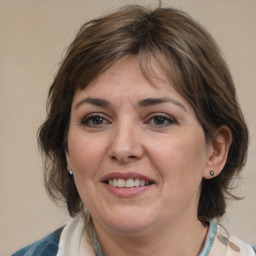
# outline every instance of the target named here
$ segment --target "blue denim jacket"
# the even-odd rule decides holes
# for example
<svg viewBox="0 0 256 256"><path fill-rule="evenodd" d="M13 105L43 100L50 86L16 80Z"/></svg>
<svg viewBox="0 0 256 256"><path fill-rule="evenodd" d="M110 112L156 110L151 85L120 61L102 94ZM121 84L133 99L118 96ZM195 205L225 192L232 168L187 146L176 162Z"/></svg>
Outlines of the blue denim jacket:
<svg viewBox="0 0 256 256"><path fill-rule="evenodd" d="M60 238L60 237L63 227L57 230L40 240L22 249L11 255L12 256L56 256L58 251L58 246Z"/></svg>

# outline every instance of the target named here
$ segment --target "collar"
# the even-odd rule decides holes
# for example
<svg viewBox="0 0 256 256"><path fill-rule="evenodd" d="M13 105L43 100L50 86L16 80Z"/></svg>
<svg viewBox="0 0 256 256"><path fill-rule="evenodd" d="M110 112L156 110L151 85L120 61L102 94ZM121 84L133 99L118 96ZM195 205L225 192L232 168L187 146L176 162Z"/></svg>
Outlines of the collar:
<svg viewBox="0 0 256 256"><path fill-rule="evenodd" d="M199 256L255 256L255 253L253 249L250 245L243 242L237 238L229 234L223 226L217 225L214 221L210 221L208 233L202 250ZM64 228L61 234L57 256L95 256L95 253L93 247L90 243L86 233L85 228L84 222L82 217L78 217L71 220ZM93 242L96 250L102 253L97 253L98 256L102 256L105 254L101 250L95 233L94 232Z"/></svg>

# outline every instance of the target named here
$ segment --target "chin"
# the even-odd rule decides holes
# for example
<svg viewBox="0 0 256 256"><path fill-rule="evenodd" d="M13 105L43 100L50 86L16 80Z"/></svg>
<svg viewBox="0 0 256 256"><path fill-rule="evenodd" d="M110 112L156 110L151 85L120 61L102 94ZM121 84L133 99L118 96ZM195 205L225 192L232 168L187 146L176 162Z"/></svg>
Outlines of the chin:
<svg viewBox="0 0 256 256"><path fill-rule="evenodd" d="M102 220L100 221L104 223L105 228L110 229L114 232L125 235L125 236L134 235L132 236L137 235L145 232L155 223L154 219L156 219L152 214L152 212L142 211L139 209L134 209L133 207L129 207L126 211L124 206L124 208L121 212L120 209L118 212L112 211L110 215L106 216L108 215L103 216Z"/></svg>

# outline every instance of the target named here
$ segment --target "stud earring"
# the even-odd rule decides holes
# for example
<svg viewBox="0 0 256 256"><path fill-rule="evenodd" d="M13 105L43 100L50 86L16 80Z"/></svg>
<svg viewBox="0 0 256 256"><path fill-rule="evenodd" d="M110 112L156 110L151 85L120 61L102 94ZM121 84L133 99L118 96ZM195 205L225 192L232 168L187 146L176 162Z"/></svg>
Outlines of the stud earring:
<svg viewBox="0 0 256 256"><path fill-rule="evenodd" d="M212 169L210 172L211 177L212 176L214 176L214 171Z"/></svg>
<svg viewBox="0 0 256 256"><path fill-rule="evenodd" d="M73 173L71 169L69 172L70 177L71 176L73 176Z"/></svg>

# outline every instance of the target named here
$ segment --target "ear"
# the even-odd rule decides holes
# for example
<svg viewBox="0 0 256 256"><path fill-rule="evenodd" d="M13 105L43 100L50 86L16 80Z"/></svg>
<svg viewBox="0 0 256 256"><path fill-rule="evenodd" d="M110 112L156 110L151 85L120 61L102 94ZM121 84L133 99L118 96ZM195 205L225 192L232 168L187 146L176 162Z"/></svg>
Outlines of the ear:
<svg viewBox="0 0 256 256"><path fill-rule="evenodd" d="M216 176L218 176L224 167L226 162L229 150L230 145L232 141L232 133L230 129L226 126L221 126L217 131L212 142L208 147L207 164L206 168L204 172L203 177L206 179L210 179Z"/></svg>
<svg viewBox="0 0 256 256"><path fill-rule="evenodd" d="M70 171L72 170L72 163L71 162L69 153L68 148L65 150L66 161L67 163L67 170Z"/></svg>

